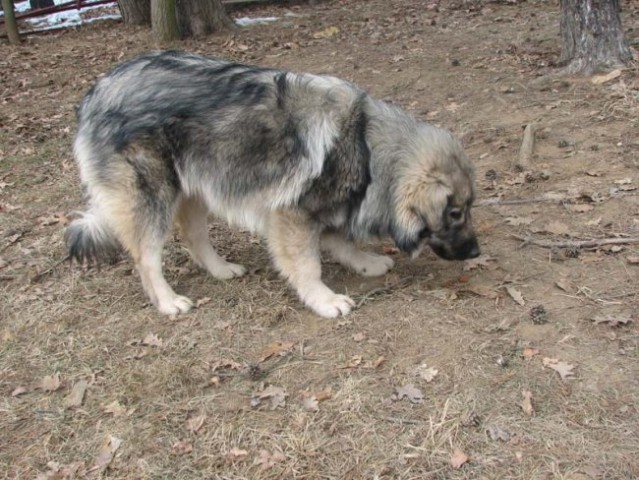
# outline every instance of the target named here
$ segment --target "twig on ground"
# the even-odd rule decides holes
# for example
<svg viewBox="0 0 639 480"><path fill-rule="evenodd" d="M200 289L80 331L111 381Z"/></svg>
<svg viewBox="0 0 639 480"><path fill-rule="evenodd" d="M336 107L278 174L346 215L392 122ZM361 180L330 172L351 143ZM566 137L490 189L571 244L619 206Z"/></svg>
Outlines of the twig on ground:
<svg viewBox="0 0 639 480"><path fill-rule="evenodd" d="M543 196L541 197L520 198L510 199L502 199L498 197L487 198L478 201L473 204L473 207L495 206L508 205L515 205L535 203L558 203L556 204L568 203L576 201L579 197L571 197ZM638 191L618 192L608 194L608 198L622 198L628 196L635 196L639 195L639 189Z"/></svg>
<svg viewBox="0 0 639 480"><path fill-rule="evenodd" d="M514 161L513 166L515 170L522 171L530 168L532 159L536 128L536 124L530 123L525 128L518 158Z"/></svg>
<svg viewBox="0 0 639 480"><path fill-rule="evenodd" d="M41 272L37 273L30 278L30 282L33 283L37 282L43 277L49 274L54 271L57 267L66 262L70 260L70 256L67 255L67 256L55 263L45 270Z"/></svg>
<svg viewBox="0 0 639 480"><path fill-rule="evenodd" d="M409 419L398 417L389 416L385 416L380 418L382 418L382 419L393 423L406 424L415 425L421 423L417 420Z"/></svg>
<svg viewBox="0 0 639 480"><path fill-rule="evenodd" d="M514 205L534 203L558 203L566 199L561 199L546 197L519 198L515 199L501 199L497 197L493 197L477 201L472 205L475 207L491 206L508 205Z"/></svg>
<svg viewBox="0 0 639 480"><path fill-rule="evenodd" d="M415 279L414 277L405 277L397 282L387 286L375 288L364 294L362 296L358 303L357 302L356 308L359 308L371 298L376 296L402 287L407 285Z"/></svg>
<svg viewBox="0 0 639 480"><path fill-rule="evenodd" d="M609 238L586 240L570 240L558 241L538 239L527 236L512 235L512 237L522 241L522 247L528 245L534 245L545 248L565 248L586 249L590 249L608 245L615 245L634 244L639 243L639 237Z"/></svg>

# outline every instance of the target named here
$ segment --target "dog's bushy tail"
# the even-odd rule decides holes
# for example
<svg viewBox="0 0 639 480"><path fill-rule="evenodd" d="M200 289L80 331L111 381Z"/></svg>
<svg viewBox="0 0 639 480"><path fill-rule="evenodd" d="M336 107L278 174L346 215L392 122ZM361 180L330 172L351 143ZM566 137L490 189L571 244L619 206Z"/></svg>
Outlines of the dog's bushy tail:
<svg viewBox="0 0 639 480"><path fill-rule="evenodd" d="M70 224L65 233L65 240L68 248L70 261L74 260L80 263L97 263L101 262L112 263L117 260L120 247L118 241L109 227L99 216L92 212L86 212Z"/></svg>

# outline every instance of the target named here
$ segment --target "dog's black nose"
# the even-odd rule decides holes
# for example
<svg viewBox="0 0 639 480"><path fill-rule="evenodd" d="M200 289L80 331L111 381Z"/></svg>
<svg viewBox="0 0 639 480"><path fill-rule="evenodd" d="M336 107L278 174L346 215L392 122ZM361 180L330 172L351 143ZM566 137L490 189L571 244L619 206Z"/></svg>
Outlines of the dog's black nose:
<svg viewBox="0 0 639 480"><path fill-rule="evenodd" d="M480 251L479 245L475 242L475 243L469 251L468 254L468 258L475 258L479 256L480 256L481 252Z"/></svg>

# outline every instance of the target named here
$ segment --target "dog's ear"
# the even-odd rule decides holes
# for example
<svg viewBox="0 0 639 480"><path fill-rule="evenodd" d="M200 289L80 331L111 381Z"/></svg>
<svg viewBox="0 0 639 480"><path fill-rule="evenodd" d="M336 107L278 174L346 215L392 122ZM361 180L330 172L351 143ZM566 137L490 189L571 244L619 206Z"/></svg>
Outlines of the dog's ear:
<svg viewBox="0 0 639 480"><path fill-rule="evenodd" d="M447 187L433 177L427 177L422 179L417 178L407 179L398 189L396 193L394 217L391 226L391 235L398 248L403 251L412 254L418 251L423 244L424 240L430 237L432 233L442 229L442 217L447 205L451 193Z"/></svg>

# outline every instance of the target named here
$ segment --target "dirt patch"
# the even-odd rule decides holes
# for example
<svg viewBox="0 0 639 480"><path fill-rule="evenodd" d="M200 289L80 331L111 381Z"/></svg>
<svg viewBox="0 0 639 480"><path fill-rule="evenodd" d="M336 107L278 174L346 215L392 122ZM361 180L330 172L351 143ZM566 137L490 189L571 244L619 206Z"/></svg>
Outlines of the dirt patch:
<svg viewBox="0 0 639 480"><path fill-rule="evenodd" d="M280 16L280 21L198 41L160 45L145 31L110 22L28 39L20 48L0 47L0 395L0 470L6 478L67 478L105 472L109 478L403 478L639 478L638 366L639 248L636 244L549 248L532 245L528 240L570 241L639 236L639 82L634 68L599 86L586 79L552 77L552 66L558 55L559 8L554 2L328 2L313 6L261 7L233 15ZM329 263L326 267L326 282L340 292L347 291L361 306L347 318L323 321L304 309L273 269L260 239L212 223L211 235L222 254L251 268L249 276L219 283L195 268L178 241L168 244L165 262L169 283L201 304L193 313L168 320L150 308L128 258L98 271L82 271L64 264L63 229L73 211L82 209L82 196L70 146L75 129L74 107L94 79L125 58L156 48L179 48L258 64L336 75L358 83L373 93L461 136L477 167L480 206L473 211L486 258L474 263L448 263L428 254L414 261L395 254L396 268L384 278L366 280ZM526 123L538 123L532 171L512 171ZM636 41L639 13L635 4L626 1L623 19L629 38ZM506 203L522 197L536 202Z"/></svg>

